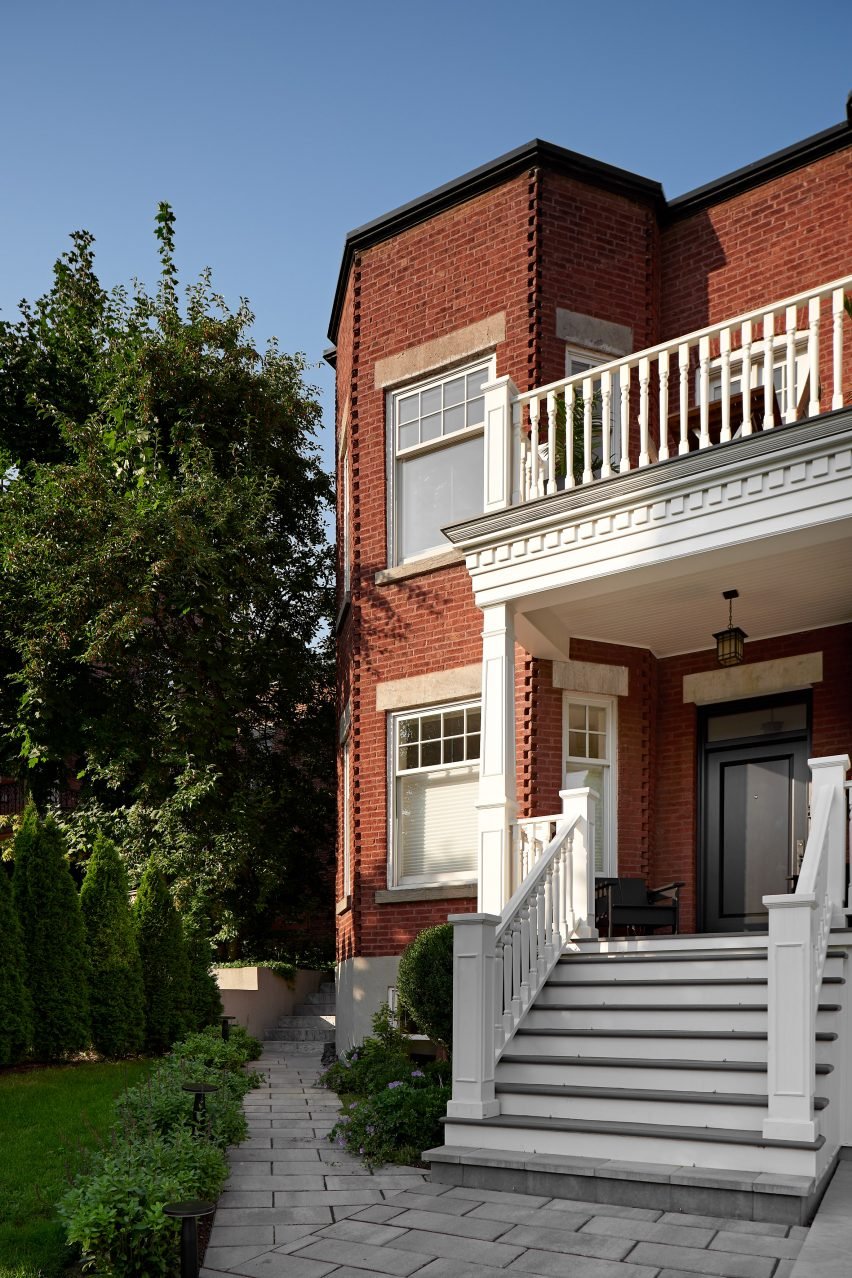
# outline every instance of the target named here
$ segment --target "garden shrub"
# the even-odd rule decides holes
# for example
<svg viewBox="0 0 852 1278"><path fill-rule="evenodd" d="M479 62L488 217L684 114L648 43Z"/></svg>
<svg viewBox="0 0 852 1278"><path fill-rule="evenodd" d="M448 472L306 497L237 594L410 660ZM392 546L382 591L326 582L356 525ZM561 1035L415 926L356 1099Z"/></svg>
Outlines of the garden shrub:
<svg viewBox="0 0 852 1278"><path fill-rule="evenodd" d="M164 877L153 863L149 863L142 877L134 906L134 921L142 968L145 996L146 1052L161 1054L189 1028L188 998L189 966L181 923Z"/></svg>
<svg viewBox="0 0 852 1278"><path fill-rule="evenodd" d="M415 1021L420 1030L435 1042L452 1051L453 993L453 927L449 924L441 924L422 931L404 951L400 959L397 983L400 1004Z"/></svg>
<svg viewBox="0 0 852 1278"><path fill-rule="evenodd" d="M383 1090L354 1104L349 1113L342 1116L330 1133L330 1139L339 1146L361 1157L368 1166L389 1162L408 1163L419 1161L423 1151L443 1142L441 1123L451 1094L449 1083L438 1085L436 1075L431 1078L425 1071L409 1068L405 1077L389 1081Z"/></svg>
<svg viewBox="0 0 852 1278"><path fill-rule="evenodd" d="M91 970L90 994L92 1042L97 1051L108 1057L130 1056L140 1052L145 1038L144 1004L145 997L140 956L129 903L128 881L124 864L114 844L102 834L97 834L80 894L80 904L88 939Z"/></svg>
<svg viewBox="0 0 852 1278"><path fill-rule="evenodd" d="M13 895L23 939L28 984L33 1010L33 1053L38 1060L57 1059L89 1047L90 1035L87 944L78 895L65 855L63 836L50 815L42 822L31 802L26 810L14 843Z"/></svg>
<svg viewBox="0 0 852 1278"><path fill-rule="evenodd" d="M175 1274L180 1224L163 1215L164 1204L192 1199L216 1200L228 1175L227 1159L218 1145L199 1139L183 1125L168 1136L151 1131L128 1142L118 1139L97 1157L89 1173L77 1181L60 1202L58 1209L69 1243L80 1245L84 1262L106 1278L165 1278Z"/></svg>
<svg viewBox="0 0 852 1278"><path fill-rule="evenodd" d="M29 1047L32 1031L32 1008L26 982L24 950L20 926L13 902L11 884L4 865L0 862L0 1066L14 1064L21 1059Z"/></svg>
<svg viewBox="0 0 852 1278"><path fill-rule="evenodd" d="M262 1081L259 1075L243 1072L242 1065L260 1051L260 1045L243 1031L233 1033L227 1044L212 1030L190 1035L178 1043L147 1080L127 1090L116 1103L116 1118L109 1144L96 1155L58 1205L68 1241L81 1247L84 1265L105 1278L164 1278L175 1274L178 1261L178 1226L162 1214L167 1202L198 1198L216 1201L228 1174L225 1147L244 1139L248 1129L241 1105L244 1094ZM196 1131L193 1125L193 1095L183 1090L183 1082L210 1082L220 1090L207 1098L207 1121Z"/></svg>
<svg viewBox="0 0 852 1278"><path fill-rule="evenodd" d="M362 1045L348 1050L321 1075L319 1084L344 1095L368 1096L385 1088L390 1081L409 1076L412 1066L408 1052L408 1038L393 1023L388 1006L384 1003L372 1019L374 1033L363 1040Z"/></svg>

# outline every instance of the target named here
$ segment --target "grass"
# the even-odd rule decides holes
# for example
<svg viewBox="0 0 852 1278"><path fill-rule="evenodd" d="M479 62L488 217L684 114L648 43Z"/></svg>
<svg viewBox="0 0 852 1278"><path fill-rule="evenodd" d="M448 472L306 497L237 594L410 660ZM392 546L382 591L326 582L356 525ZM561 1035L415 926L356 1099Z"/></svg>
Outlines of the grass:
<svg viewBox="0 0 852 1278"><path fill-rule="evenodd" d="M111 1126L113 1101L122 1091L145 1075L152 1066L146 1060L114 1063L84 1063L0 1074L0 1278L57 1278L70 1263L63 1232L55 1216L54 1205L85 1157L85 1150L96 1146Z"/></svg>

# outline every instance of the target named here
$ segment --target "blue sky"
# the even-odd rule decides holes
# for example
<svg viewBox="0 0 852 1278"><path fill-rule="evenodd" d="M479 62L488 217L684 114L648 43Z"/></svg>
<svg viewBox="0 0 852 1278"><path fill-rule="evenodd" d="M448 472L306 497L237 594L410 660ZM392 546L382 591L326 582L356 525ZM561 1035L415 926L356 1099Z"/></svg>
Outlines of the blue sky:
<svg viewBox="0 0 852 1278"><path fill-rule="evenodd" d="M158 200L167 199L177 211L178 262L186 282L209 263L217 287L232 303L245 294L255 308L259 337L277 334L282 346L320 362L345 232L537 136L660 180L669 196L681 193L842 120L852 80L852 4L847 0L744 0L699 4L695 0L484 2L306 2L163 0L31 0L4 6L0 60L4 193L0 206L0 315L13 318L18 298L42 293L69 232L84 226L96 235L99 273L104 284L156 277L153 216ZM323 366L315 370L329 425L333 408L331 371Z"/></svg>

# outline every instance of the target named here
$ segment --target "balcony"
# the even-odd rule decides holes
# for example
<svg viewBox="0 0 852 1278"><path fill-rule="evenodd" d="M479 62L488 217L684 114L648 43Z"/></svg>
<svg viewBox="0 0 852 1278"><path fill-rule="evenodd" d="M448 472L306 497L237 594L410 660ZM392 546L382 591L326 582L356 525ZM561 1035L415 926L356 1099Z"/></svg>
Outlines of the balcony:
<svg viewBox="0 0 852 1278"><path fill-rule="evenodd" d="M721 590L734 586L750 601L752 633L770 635L847 620L852 587L852 416L844 407L844 360L849 361L847 294L852 288L852 275L523 394L505 377L485 387L485 514L445 531L464 550L478 606L511 605L519 641L536 657L563 659L567 634L648 648L658 655L702 649L716 625Z"/></svg>

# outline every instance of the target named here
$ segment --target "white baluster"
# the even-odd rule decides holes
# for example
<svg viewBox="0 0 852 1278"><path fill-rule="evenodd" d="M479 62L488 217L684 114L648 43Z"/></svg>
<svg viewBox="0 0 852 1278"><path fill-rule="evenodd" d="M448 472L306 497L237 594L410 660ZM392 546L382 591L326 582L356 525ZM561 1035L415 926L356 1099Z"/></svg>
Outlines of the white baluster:
<svg viewBox="0 0 852 1278"><path fill-rule="evenodd" d="M689 393L689 367L690 357L688 344L683 343L678 346L679 370L679 401L680 435L678 451L679 456L690 452L688 431Z"/></svg>
<svg viewBox="0 0 852 1278"><path fill-rule="evenodd" d="M788 306L786 310L786 368L787 400L785 420L789 425L797 420L798 389L796 375L796 350L797 310L796 306Z"/></svg>
<svg viewBox="0 0 852 1278"><path fill-rule="evenodd" d="M583 383L583 398L584 420L583 443L584 450L583 463L583 475L582 480L583 484L591 483L594 477L592 467L592 420L593 398L593 383L591 378L584 378Z"/></svg>
<svg viewBox="0 0 852 1278"><path fill-rule="evenodd" d="M611 428L612 424L612 375L611 370L605 370L601 376L602 444L601 478L609 478L612 474L611 458L612 452Z"/></svg>
<svg viewBox="0 0 852 1278"><path fill-rule="evenodd" d="M621 411L620 415L621 435L621 457L619 467L619 471L623 473L628 472L631 467L629 455L630 369L629 364L623 364L620 369L619 383L621 398Z"/></svg>
<svg viewBox="0 0 852 1278"><path fill-rule="evenodd" d="M808 417L818 416L820 409L819 392L820 388L819 367L819 334L821 311L820 297L809 299L808 314L809 321L808 342L809 389Z"/></svg>
<svg viewBox="0 0 852 1278"><path fill-rule="evenodd" d="M833 381L832 410L841 409L844 405L842 383L842 347L844 312L844 289L833 290L832 299L833 321Z"/></svg>
<svg viewBox="0 0 852 1278"><path fill-rule="evenodd" d="M503 939L498 939L495 946L495 976L494 983L495 1005L495 1045L499 1049L505 1040L504 1021L504 1002L503 998L504 986L505 947Z"/></svg>
<svg viewBox="0 0 852 1278"><path fill-rule="evenodd" d="M504 939L503 962L503 1026L504 1042L513 1032L515 1022L512 1011L512 990L514 955L513 935L510 931Z"/></svg>
<svg viewBox="0 0 852 1278"><path fill-rule="evenodd" d="M521 961L522 947L522 929L520 919L516 918L512 925L511 935L512 939L512 985L511 1008L512 1017L515 1024L520 1020L522 1009L522 965Z"/></svg>
<svg viewBox="0 0 852 1278"><path fill-rule="evenodd" d="M721 377L721 391L722 417L720 435L720 442L728 442L731 438L731 427L730 414L731 400L731 338L730 329L724 328L720 335Z"/></svg>
<svg viewBox="0 0 852 1278"><path fill-rule="evenodd" d="M575 389L573 383L565 390L565 400L566 420L565 424L566 462L566 488L571 488L575 486L574 468L574 419Z"/></svg>
<svg viewBox="0 0 852 1278"><path fill-rule="evenodd" d="M709 336L704 336L699 339L699 400L700 422L699 449L710 447L709 424L709 380L710 358L710 341Z"/></svg>
<svg viewBox="0 0 852 1278"><path fill-rule="evenodd" d="M639 466L644 467L650 463L649 446L649 399L650 359L644 356L639 363L640 397L639 417L640 443Z"/></svg>
<svg viewBox="0 0 852 1278"><path fill-rule="evenodd" d="M541 881L536 892L537 904L537 926L538 924L536 951L537 975L539 982L545 977L547 966L547 932L545 883Z"/></svg>
<svg viewBox="0 0 852 1278"><path fill-rule="evenodd" d="M774 377L773 362L774 340L774 316L771 312L764 316L763 330L764 340L764 408L763 430L773 429L774 423Z"/></svg>
<svg viewBox="0 0 852 1278"><path fill-rule="evenodd" d="M540 404L537 397L530 401L529 406L531 429L530 443L531 473L530 497L533 501L542 495L539 476L540 468L539 439Z"/></svg>
<svg viewBox="0 0 852 1278"><path fill-rule="evenodd" d="M669 456L668 427L669 403L669 350L663 350L658 357L659 397L659 442L658 457L660 461L667 460Z"/></svg>
<svg viewBox="0 0 852 1278"><path fill-rule="evenodd" d="M530 975L530 941L532 922L531 904L526 902L521 911L521 965L520 990L521 1001L523 1009L529 1006L531 996Z"/></svg>
<svg viewBox="0 0 852 1278"><path fill-rule="evenodd" d="M555 392L551 391L547 396L548 433L547 439L548 457L548 472L546 492L551 494L557 491L556 470L556 442L557 420L557 397Z"/></svg>
<svg viewBox="0 0 852 1278"><path fill-rule="evenodd" d="M751 321L744 321L741 331L742 353L742 366L741 377L743 416L741 432L744 437L752 434L751 407L751 361L752 327Z"/></svg>

